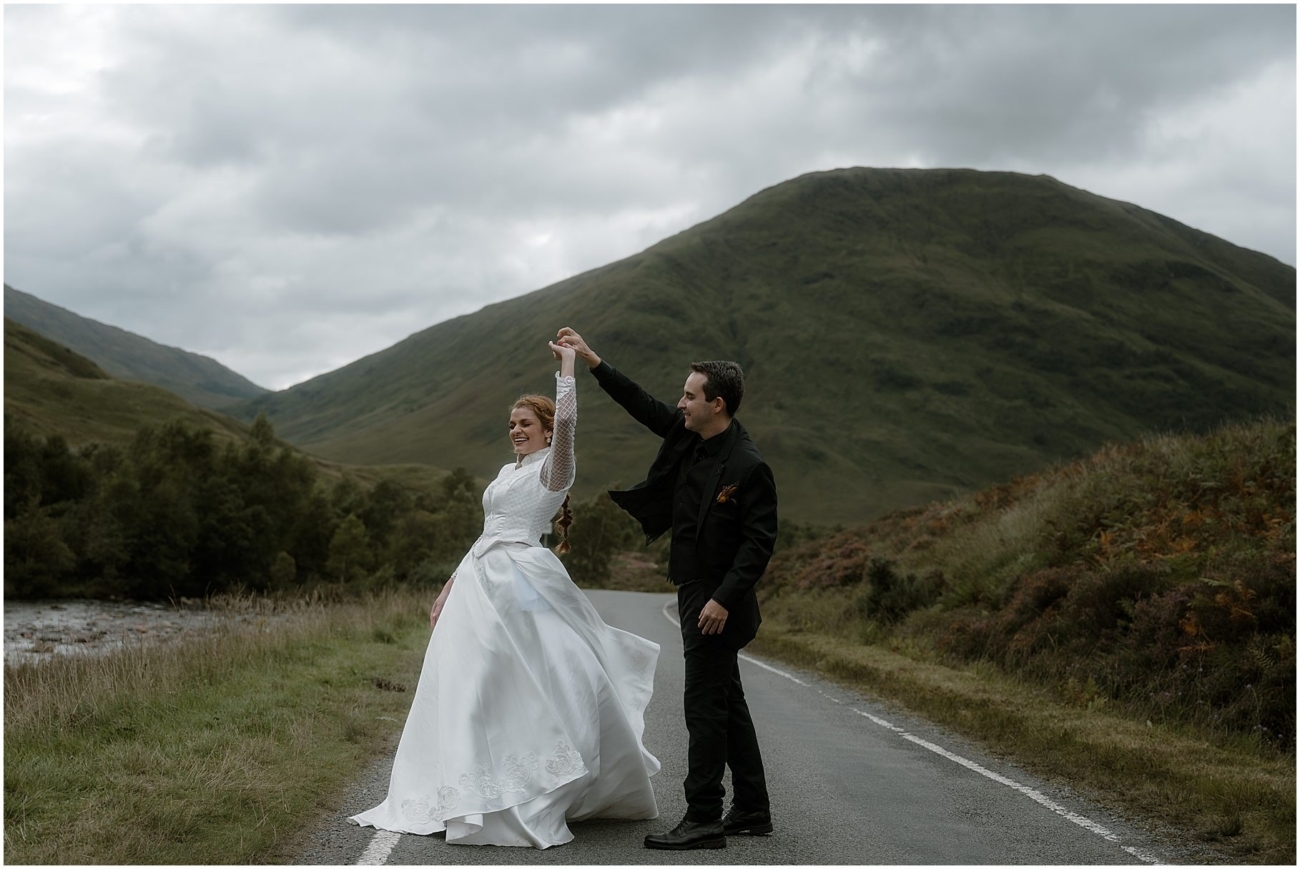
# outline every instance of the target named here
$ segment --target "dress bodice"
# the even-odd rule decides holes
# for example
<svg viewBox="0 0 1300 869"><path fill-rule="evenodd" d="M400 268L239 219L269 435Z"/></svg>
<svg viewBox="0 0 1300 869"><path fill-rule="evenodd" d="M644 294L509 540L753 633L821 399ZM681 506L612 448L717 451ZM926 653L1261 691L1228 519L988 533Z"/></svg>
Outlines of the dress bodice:
<svg viewBox="0 0 1300 869"><path fill-rule="evenodd" d="M551 522L573 482L575 473L574 436L576 429L576 385L573 377L560 377L557 373L556 396L556 412L551 446L502 467L497 477L486 489L483 496L484 522L483 534L472 548L479 555L494 543L521 543L538 547L542 536L551 530Z"/></svg>

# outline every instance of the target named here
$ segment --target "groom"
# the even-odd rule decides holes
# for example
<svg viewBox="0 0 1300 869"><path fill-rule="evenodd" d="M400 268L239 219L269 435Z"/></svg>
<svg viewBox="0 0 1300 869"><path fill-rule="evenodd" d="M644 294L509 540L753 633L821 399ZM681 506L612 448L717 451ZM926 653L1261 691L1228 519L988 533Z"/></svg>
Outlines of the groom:
<svg viewBox="0 0 1300 869"><path fill-rule="evenodd" d="M740 678L737 652L754 637L761 621L754 589L770 558L777 533L777 496L772 473L739 421L733 419L743 397L743 372L737 363L721 361L693 363L676 409L660 402L596 355L576 332L567 326L558 332L558 344L570 346L586 361L601 387L635 419L664 440L644 482L624 491L609 492L614 501L640 522L649 543L671 529L669 578L677 587L685 663L684 709L689 738L685 818L671 831L645 837L647 848L678 850L726 847L726 835L771 833L772 824L761 755ZM733 773L733 806L723 818L723 772L728 765Z"/></svg>

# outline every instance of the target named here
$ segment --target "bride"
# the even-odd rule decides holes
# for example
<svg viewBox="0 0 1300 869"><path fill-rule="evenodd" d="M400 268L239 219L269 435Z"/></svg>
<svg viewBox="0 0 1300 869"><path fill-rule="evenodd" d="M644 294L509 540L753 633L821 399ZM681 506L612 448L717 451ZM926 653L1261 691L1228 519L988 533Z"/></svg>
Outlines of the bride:
<svg viewBox="0 0 1300 869"><path fill-rule="evenodd" d="M449 579L430 612L432 635L392 769L387 799L380 806L350 818L358 824L397 832L429 834L446 830L447 842L546 848L573 840L566 821L593 818L652 819L658 814L650 779L661 764L641 743L659 645L605 624L556 556L539 542L563 504L562 528L567 539L568 493L575 476L574 441L577 408L573 348L549 344L562 369L556 374L556 400L534 395L521 397L512 408L508 427L517 460L504 466L484 494L484 531Z"/></svg>

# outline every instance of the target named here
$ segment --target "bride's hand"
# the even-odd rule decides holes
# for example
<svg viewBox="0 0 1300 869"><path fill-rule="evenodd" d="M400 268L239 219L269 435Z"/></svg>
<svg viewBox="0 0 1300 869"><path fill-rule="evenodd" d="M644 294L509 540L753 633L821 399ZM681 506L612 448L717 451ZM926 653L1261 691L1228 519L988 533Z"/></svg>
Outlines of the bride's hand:
<svg viewBox="0 0 1300 869"><path fill-rule="evenodd" d="M569 346L552 342L548 342L555 359L559 360L562 362L567 361L572 362L576 357L576 351L574 347Z"/></svg>
<svg viewBox="0 0 1300 869"><path fill-rule="evenodd" d="M564 377L572 377L574 373L574 367L576 355L576 351L573 347L553 342L548 342L555 358L560 360L561 366L560 375Z"/></svg>
<svg viewBox="0 0 1300 869"><path fill-rule="evenodd" d="M445 586L432 606L430 612L430 624L431 630L436 627L436 623L444 607L447 596L454 581L454 576L444 585Z"/></svg>

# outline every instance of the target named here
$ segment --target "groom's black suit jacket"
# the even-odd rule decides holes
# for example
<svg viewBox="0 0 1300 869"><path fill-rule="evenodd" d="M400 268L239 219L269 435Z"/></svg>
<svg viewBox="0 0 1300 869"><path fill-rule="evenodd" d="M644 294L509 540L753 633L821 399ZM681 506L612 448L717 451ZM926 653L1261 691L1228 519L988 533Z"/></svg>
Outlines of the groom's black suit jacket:
<svg viewBox="0 0 1300 869"><path fill-rule="evenodd" d="M742 425L735 419L727 431L715 436L727 439L719 446L700 506L694 543L699 575L692 579L701 585L688 596L699 608L711 597L729 611L723 634L736 649L751 641L761 621L754 589L770 560L777 533L777 495L772 473ZM682 411L659 401L604 361L592 371L601 387L634 418L664 440L645 480L627 490L609 492L611 499L639 521L649 544L672 527L674 494L681 464L701 440L698 435L685 429ZM683 631L692 627L687 612L682 612Z"/></svg>

